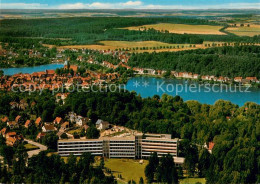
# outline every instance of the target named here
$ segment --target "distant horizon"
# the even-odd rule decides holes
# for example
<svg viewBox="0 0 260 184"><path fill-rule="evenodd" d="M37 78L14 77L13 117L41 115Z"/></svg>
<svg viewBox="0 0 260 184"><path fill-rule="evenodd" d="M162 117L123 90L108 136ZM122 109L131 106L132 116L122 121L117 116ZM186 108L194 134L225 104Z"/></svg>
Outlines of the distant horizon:
<svg viewBox="0 0 260 184"><path fill-rule="evenodd" d="M101 10L110 10L108 11L115 10L127 10L125 11L129 10L138 11L149 10L153 11L157 10L162 11L181 10L216 10L220 11L231 10L260 10L260 8L225 8L227 9L219 8L220 9L214 8L208 8L200 9L196 8L192 9L183 9L185 8L181 9L140 9L132 8L110 9L87 9L89 8L81 9L65 9L51 8L35 9L24 9L12 8L14 9L8 8L4 9L0 8L0 10L57 10L61 11L68 10L96 10L94 11Z"/></svg>
<svg viewBox="0 0 260 184"><path fill-rule="evenodd" d="M220 10L225 9L229 10L242 9L253 9L260 10L260 4L259 0L223 0L220 2L216 0L178 0L180 1L165 0L160 2L156 0L58 0L54 1L50 0L1 0L0 7L1 10L6 9L37 9L72 10L78 9L79 10L91 9L95 10L99 9L108 10L118 9L121 10L125 9L144 10L208 10Z"/></svg>

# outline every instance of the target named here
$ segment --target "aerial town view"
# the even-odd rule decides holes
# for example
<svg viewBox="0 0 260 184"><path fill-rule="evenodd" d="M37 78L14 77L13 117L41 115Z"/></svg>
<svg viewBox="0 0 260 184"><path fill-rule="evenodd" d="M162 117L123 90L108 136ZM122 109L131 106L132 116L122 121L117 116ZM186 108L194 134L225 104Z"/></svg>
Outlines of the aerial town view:
<svg viewBox="0 0 260 184"><path fill-rule="evenodd" d="M162 1L148 0L0 0L0 183L112 184L255 184L260 182L260 0L168 0Z"/></svg>

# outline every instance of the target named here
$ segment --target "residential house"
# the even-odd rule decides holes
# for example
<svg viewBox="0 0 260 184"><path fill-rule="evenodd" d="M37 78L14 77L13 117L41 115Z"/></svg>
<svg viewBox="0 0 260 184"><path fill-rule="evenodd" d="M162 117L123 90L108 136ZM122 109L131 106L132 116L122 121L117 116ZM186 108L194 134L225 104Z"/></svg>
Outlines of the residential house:
<svg viewBox="0 0 260 184"><path fill-rule="evenodd" d="M24 110L29 106L27 102L23 99L21 100L20 101L19 108L23 110Z"/></svg>
<svg viewBox="0 0 260 184"><path fill-rule="evenodd" d="M2 118L1 119L2 123L8 123L6 122L10 119L6 116Z"/></svg>
<svg viewBox="0 0 260 184"><path fill-rule="evenodd" d="M42 127L42 131L45 132L52 132L56 130L57 129L53 126L55 125L50 124L46 124Z"/></svg>
<svg viewBox="0 0 260 184"><path fill-rule="evenodd" d="M11 102L9 103L11 107L11 109L19 108L19 104L16 102Z"/></svg>
<svg viewBox="0 0 260 184"><path fill-rule="evenodd" d="M7 133L6 134L6 138L13 137L14 137L18 134L15 132L9 132Z"/></svg>
<svg viewBox="0 0 260 184"><path fill-rule="evenodd" d="M10 129L19 128L19 124L15 121L9 121L8 120L7 125Z"/></svg>
<svg viewBox="0 0 260 184"><path fill-rule="evenodd" d="M185 78L192 78L192 73L184 72L183 74L182 72L182 77Z"/></svg>
<svg viewBox="0 0 260 184"><path fill-rule="evenodd" d="M96 123L96 128L99 130L105 130L105 129L109 128L109 122L101 120L102 119L98 119Z"/></svg>
<svg viewBox="0 0 260 184"><path fill-rule="evenodd" d="M87 122L91 119L80 116L76 116L75 121L76 125L78 126L82 126L87 123Z"/></svg>
<svg viewBox="0 0 260 184"><path fill-rule="evenodd" d="M6 138L6 145L11 146L17 146L19 144L18 140L14 137L8 137L10 138Z"/></svg>
<svg viewBox="0 0 260 184"><path fill-rule="evenodd" d="M55 124L62 124L63 123L63 119L60 117L56 117L54 121L52 122Z"/></svg>
<svg viewBox="0 0 260 184"><path fill-rule="evenodd" d="M5 137L7 132L7 128L3 128L0 132L0 136L1 134L4 138Z"/></svg>
<svg viewBox="0 0 260 184"><path fill-rule="evenodd" d="M83 60L83 56L78 56L76 60L82 62Z"/></svg>
<svg viewBox="0 0 260 184"><path fill-rule="evenodd" d="M38 117L35 121L36 126L39 126L37 127L42 126L43 123L41 117Z"/></svg>
<svg viewBox="0 0 260 184"><path fill-rule="evenodd" d="M250 80L250 82L257 82L257 78L255 77L246 77L247 80Z"/></svg>
<svg viewBox="0 0 260 184"><path fill-rule="evenodd" d="M21 135L17 135L16 132L8 132L6 135L6 144L9 146L16 146L23 141L23 136Z"/></svg>
<svg viewBox="0 0 260 184"><path fill-rule="evenodd" d="M24 125L25 128L29 128L32 124L31 120L27 120Z"/></svg>
<svg viewBox="0 0 260 184"><path fill-rule="evenodd" d="M215 142L209 142L208 144L206 143L204 144L204 148L205 148L210 152L208 153L212 154L212 150L213 150L215 144L213 143Z"/></svg>
<svg viewBox="0 0 260 184"><path fill-rule="evenodd" d="M57 94L56 95L56 100L57 104L60 100L62 100L64 104L64 100L68 97L69 93L59 93Z"/></svg>
<svg viewBox="0 0 260 184"><path fill-rule="evenodd" d="M19 114L15 119L15 122L19 124L22 123L22 118Z"/></svg>
<svg viewBox="0 0 260 184"><path fill-rule="evenodd" d="M36 140L40 140L46 136L46 133L42 132L38 133L38 134L36 138Z"/></svg>
<svg viewBox="0 0 260 184"><path fill-rule="evenodd" d="M144 69L140 68L133 68L133 70L139 74L144 74Z"/></svg>
<svg viewBox="0 0 260 184"><path fill-rule="evenodd" d="M197 74L193 74L193 79L198 79L199 77L199 75Z"/></svg>
<svg viewBox="0 0 260 184"><path fill-rule="evenodd" d="M59 131L64 131L68 129L69 127L69 122L67 121L62 124L60 129L62 129Z"/></svg>
<svg viewBox="0 0 260 184"><path fill-rule="evenodd" d="M46 76L49 77L53 77L55 74L55 70L46 70Z"/></svg>
<svg viewBox="0 0 260 184"><path fill-rule="evenodd" d="M146 69L144 70L148 73L146 74L155 75L156 71L157 70L151 69Z"/></svg>
<svg viewBox="0 0 260 184"><path fill-rule="evenodd" d="M244 78L240 77L235 77L234 80L236 82L240 82L238 83L242 82L242 79Z"/></svg>
<svg viewBox="0 0 260 184"><path fill-rule="evenodd" d="M78 68L78 66L76 65L71 65L70 68L71 69L75 72L77 72Z"/></svg>
<svg viewBox="0 0 260 184"><path fill-rule="evenodd" d="M245 85L250 84L250 80L248 79L243 79L242 78L241 83Z"/></svg>
<svg viewBox="0 0 260 184"><path fill-rule="evenodd" d="M215 142L209 142L208 151L210 151L208 152L212 154L212 150L213 150L215 144L213 143Z"/></svg>

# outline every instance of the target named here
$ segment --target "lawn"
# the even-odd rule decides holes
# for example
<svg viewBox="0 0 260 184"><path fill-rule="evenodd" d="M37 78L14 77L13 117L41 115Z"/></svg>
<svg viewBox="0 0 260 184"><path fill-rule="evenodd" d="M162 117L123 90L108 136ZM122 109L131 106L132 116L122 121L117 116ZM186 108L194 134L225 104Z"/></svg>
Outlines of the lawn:
<svg viewBox="0 0 260 184"><path fill-rule="evenodd" d="M114 173L112 174L116 177L118 177L118 174L121 174L124 181L128 182L128 181L132 179L136 181L138 184L140 177L143 177L145 180L145 176L144 171L146 165L148 164L148 161L146 160L145 159L143 164L139 164L139 160L129 159L106 159L105 162L105 167L109 168Z"/></svg>
<svg viewBox="0 0 260 184"><path fill-rule="evenodd" d="M250 25L250 27L247 27L246 25L243 27L229 27L225 30L231 33L235 34L239 36L251 36L260 35L260 25Z"/></svg>
<svg viewBox="0 0 260 184"><path fill-rule="evenodd" d="M205 178L184 178L186 179L181 179L179 183L182 184L196 184L198 182L202 183L200 184L205 184L206 182Z"/></svg>
<svg viewBox="0 0 260 184"><path fill-rule="evenodd" d="M124 28L122 29L135 30L142 30L152 28L159 31L163 31L167 30L171 33L185 34L183 33L190 34L208 34L221 35L225 35L225 33L218 31L222 28L224 27L220 26L204 25L196 25L180 24L162 23L158 23L160 24L155 24L139 26L129 27Z"/></svg>
<svg viewBox="0 0 260 184"><path fill-rule="evenodd" d="M72 134L74 133L76 133L74 132L79 133L81 132L81 128L76 128L78 129L73 129L68 131L67 133L74 135Z"/></svg>
<svg viewBox="0 0 260 184"><path fill-rule="evenodd" d="M36 146L28 143L29 144L25 144L24 146L27 151L32 150L38 149L40 148Z"/></svg>

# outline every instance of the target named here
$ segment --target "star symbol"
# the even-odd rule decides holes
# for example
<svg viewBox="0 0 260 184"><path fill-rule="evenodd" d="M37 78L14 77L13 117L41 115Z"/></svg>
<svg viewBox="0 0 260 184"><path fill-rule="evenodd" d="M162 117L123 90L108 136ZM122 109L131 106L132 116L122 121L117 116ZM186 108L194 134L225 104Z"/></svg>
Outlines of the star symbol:
<svg viewBox="0 0 260 184"><path fill-rule="evenodd" d="M140 82L136 81L133 83L134 88L135 86L136 88L140 86Z"/></svg>
<svg viewBox="0 0 260 184"><path fill-rule="evenodd" d="M149 86L149 82L148 81L144 81L142 86L146 87L145 88Z"/></svg>

